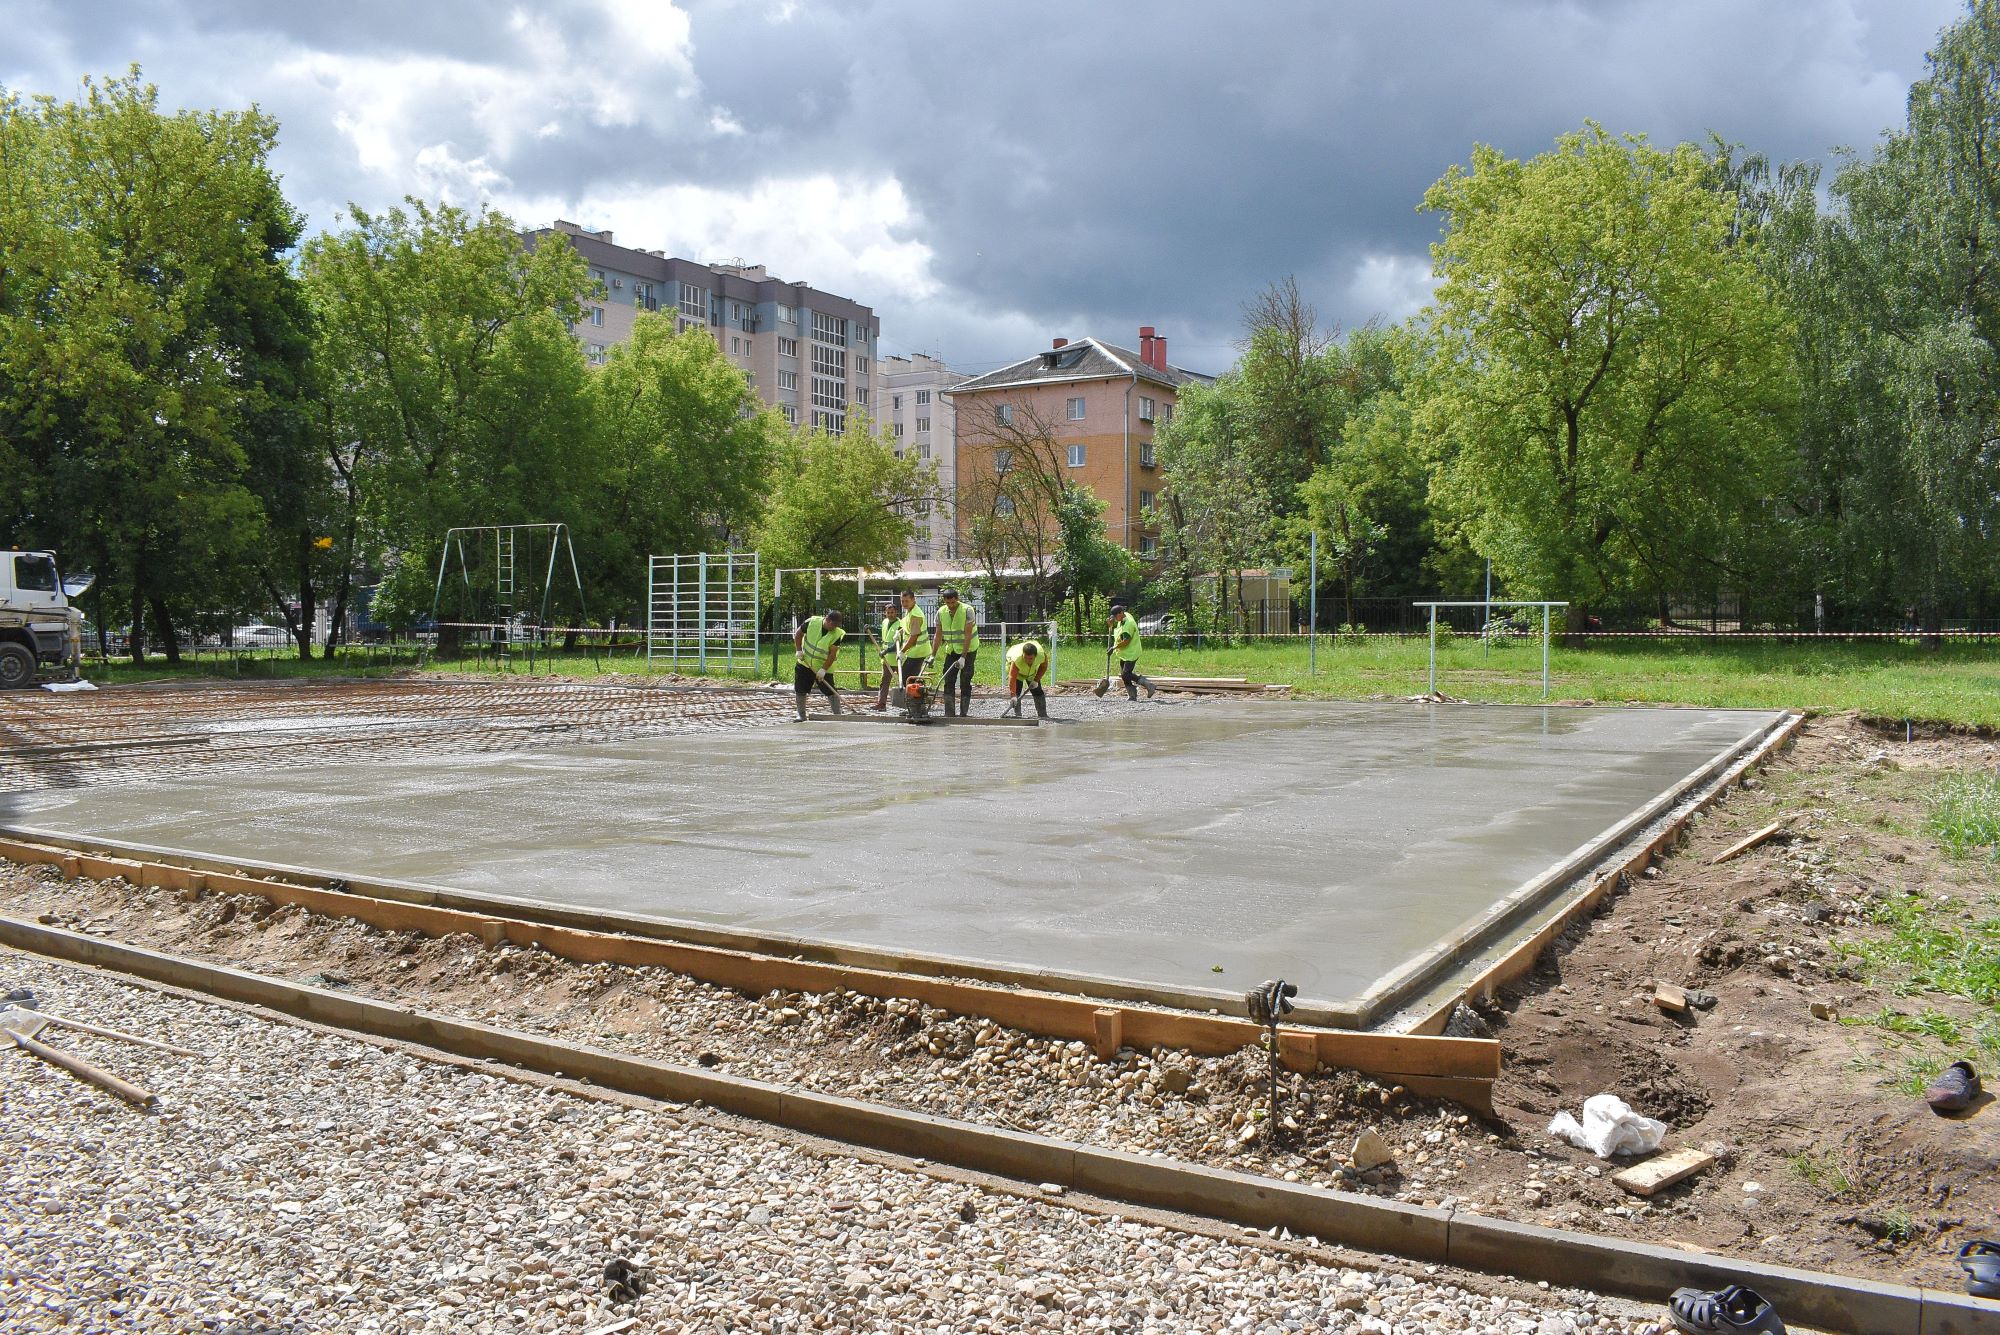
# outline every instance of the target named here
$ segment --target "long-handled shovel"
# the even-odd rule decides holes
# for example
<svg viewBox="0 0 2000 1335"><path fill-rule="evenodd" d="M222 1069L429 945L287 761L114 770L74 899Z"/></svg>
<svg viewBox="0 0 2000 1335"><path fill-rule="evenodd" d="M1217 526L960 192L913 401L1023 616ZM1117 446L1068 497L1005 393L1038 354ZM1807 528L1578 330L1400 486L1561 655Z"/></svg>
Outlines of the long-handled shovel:
<svg viewBox="0 0 2000 1335"><path fill-rule="evenodd" d="M1094 695L1100 698L1106 694L1111 685L1110 670L1113 649L1107 648L1105 674L1092 689Z"/></svg>
<svg viewBox="0 0 2000 1335"><path fill-rule="evenodd" d="M89 1062L41 1043L34 1036L50 1023L48 1018L32 1011L9 1009L0 1011L0 1028L22 1049L90 1083L142 1108L149 1108L157 1103L156 1095Z"/></svg>

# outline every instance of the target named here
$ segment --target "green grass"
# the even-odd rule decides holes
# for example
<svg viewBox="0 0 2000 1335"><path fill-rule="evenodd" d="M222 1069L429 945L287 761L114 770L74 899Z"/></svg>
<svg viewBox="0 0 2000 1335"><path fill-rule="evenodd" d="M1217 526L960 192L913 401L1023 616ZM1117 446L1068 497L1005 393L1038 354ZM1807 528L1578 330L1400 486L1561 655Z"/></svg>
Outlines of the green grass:
<svg viewBox="0 0 2000 1335"><path fill-rule="evenodd" d="M1952 853L1963 856L1982 850L1990 856L2000 854L2000 775L1984 773L1955 774L1939 782L1927 796L1928 826L1931 833Z"/></svg>
<svg viewBox="0 0 2000 1335"><path fill-rule="evenodd" d="M1628 641L1552 649L1551 699L1860 712L1875 719L2000 729L2000 649L1957 641L1931 651L1909 643L1743 643ZM1359 699L1416 695L1427 690L1427 646L1423 639L1321 636L1314 665L1302 640L1196 647L1159 636L1146 643L1142 669L1156 675L1245 677L1258 682L1290 684L1302 698ZM1438 687L1447 694L1482 702L1531 703L1542 699L1539 641L1511 640L1486 649L1478 640L1440 644ZM281 651L204 657L177 671L151 659L143 669L122 664L91 670L95 681L129 682L196 673L227 676L309 676L386 670L391 661L379 650L358 649L307 665ZM645 658L628 647L613 653L586 649L534 658L535 671L580 676L644 673ZM1104 670L1101 642L1064 640L1057 646L1057 676L1066 681L1092 680ZM528 656L517 651L502 662L489 655L429 662L430 671L528 671ZM711 664L704 676L770 679L772 662L768 647L752 666ZM991 686L1000 680L1000 654L990 646L980 657L980 681ZM858 682L851 653L839 665L842 685ZM789 671L789 648L780 647L779 672Z"/></svg>
<svg viewBox="0 0 2000 1335"><path fill-rule="evenodd" d="M1795 1174L1808 1184L1826 1196L1835 1198L1847 1195L1854 1189L1856 1175L1850 1154L1834 1149L1818 1149L1794 1154L1787 1160Z"/></svg>

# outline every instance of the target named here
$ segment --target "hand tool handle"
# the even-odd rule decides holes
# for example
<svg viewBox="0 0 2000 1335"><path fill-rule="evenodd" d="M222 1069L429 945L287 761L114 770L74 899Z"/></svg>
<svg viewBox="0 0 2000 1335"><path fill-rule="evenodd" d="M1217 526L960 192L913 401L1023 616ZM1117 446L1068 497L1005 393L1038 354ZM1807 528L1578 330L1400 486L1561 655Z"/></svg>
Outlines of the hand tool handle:
<svg viewBox="0 0 2000 1335"><path fill-rule="evenodd" d="M154 1094L80 1058L60 1051L18 1033L11 1036L20 1047L50 1063L66 1070L82 1079L140 1107L150 1107L158 1102Z"/></svg>
<svg viewBox="0 0 2000 1335"><path fill-rule="evenodd" d="M196 1056L201 1055L194 1050L129 1033L43 1012L35 1012L52 1024L99 1036L117 1039L182 1056Z"/></svg>

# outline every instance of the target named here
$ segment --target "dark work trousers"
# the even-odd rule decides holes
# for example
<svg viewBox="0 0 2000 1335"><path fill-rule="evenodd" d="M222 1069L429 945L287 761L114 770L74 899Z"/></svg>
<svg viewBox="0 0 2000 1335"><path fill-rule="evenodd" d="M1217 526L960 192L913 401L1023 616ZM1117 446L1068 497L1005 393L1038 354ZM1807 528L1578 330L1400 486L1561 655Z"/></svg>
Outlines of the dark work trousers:
<svg viewBox="0 0 2000 1335"><path fill-rule="evenodd" d="M945 710L948 717L953 711L954 695L957 701L957 713L968 716L976 664L976 652L969 654L952 652L945 654L942 681Z"/></svg>
<svg viewBox="0 0 2000 1335"><path fill-rule="evenodd" d="M816 688L823 693L832 704L834 712L842 712L842 701L830 681L817 677L813 671L802 663L796 663L794 675L794 688L798 717L804 719L806 712L806 704L809 694Z"/></svg>
<svg viewBox="0 0 2000 1335"><path fill-rule="evenodd" d="M1039 718L1048 718L1045 693L1041 685L1021 682L1017 681L1012 693L1014 711L1018 714L1021 697L1024 691L1032 696Z"/></svg>
<svg viewBox="0 0 2000 1335"><path fill-rule="evenodd" d="M1124 684L1129 700L1138 700L1138 687L1144 686L1150 695L1154 689L1152 683L1145 677L1139 674L1136 669L1136 660L1120 660L1120 680Z"/></svg>

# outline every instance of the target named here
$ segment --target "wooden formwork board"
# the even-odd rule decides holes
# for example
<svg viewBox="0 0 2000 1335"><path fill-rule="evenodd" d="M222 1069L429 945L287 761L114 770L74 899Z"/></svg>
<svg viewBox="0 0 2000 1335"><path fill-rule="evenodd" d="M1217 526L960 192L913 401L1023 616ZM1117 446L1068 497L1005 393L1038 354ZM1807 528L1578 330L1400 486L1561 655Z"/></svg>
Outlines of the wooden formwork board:
<svg viewBox="0 0 2000 1335"><path fill-rule="evenodd" d="M67 874L175 889L182 892L250 895L391 931L407 931L435 937L469 933L491 946L505 942L539 949L578 962L661 968L757 996L773 991L850 991L875 997L913 999L958 1015L975 1017L1045 1036L1102 1045L1108 1023L1120 1047L1181 1049L1199 1055L1222 1055L1262 1043L1264 1030L1244 1018L1132 1006L1110 1006L1094 998L815 961L557 925L495 913L480 913L230 872L195 869L161 861L81 853L17 838L0 838L0 856L17 862L55 864ZM1399 1085L1420 1095L1450 1099L1490 1117L1502 1050L1494 1040L1281 1027L1280 1056L1292 1069L1347 1068Z"/></svg>

